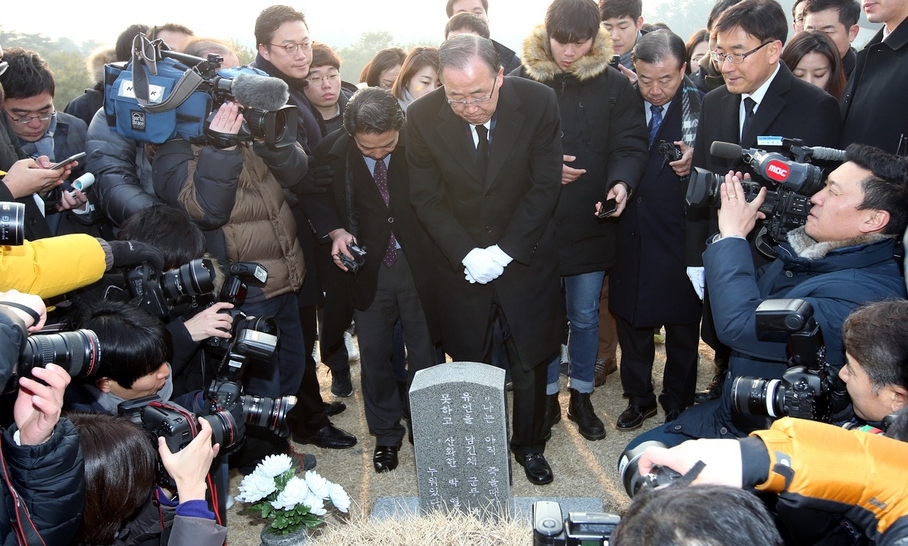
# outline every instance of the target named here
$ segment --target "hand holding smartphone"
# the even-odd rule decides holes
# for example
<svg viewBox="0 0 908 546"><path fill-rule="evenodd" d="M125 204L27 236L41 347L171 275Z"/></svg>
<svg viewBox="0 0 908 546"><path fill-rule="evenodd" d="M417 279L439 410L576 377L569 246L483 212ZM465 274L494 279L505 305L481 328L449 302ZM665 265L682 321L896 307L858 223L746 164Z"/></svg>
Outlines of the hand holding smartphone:
<svg viewBox="0 0 908 546"><path fill-rule="evenodd" d="M610 216L616 212L617 208L617 202L615 198L611 198L603 202L597 216L599 218L605 218Z"/></svg>
<svg viewBox="0 0 908 546"><path fill-rule="evenodd" d="M51 170L62 168L68 164L81 159L86 156L86 152L80 152L73 155L61 161L50 166Z"/></svg>

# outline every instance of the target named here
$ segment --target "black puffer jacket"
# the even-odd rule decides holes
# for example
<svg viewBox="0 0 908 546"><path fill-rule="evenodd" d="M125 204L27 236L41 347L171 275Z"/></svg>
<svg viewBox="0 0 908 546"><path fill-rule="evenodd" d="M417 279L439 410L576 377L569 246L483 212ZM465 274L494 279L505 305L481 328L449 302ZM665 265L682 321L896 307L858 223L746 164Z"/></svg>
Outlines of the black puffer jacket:
<svg viewBox="0 0 908 546"><path fill-rule="evenodd" d="M81 523L84 504L84 465L77 432L69 420L61 417L48 441L36 446L18 446L14 440L15 425L1 433L0 447L10 482L0 484L0 545L11 546L19 544L11 522L16 509L9 487L16 490L31 522L48 545L65 545L72 541ZM0 385L6 385L13 364L18 358L18 350L26 337L25 325L11 312L0 308Z"/></svg>
<svg viewBox="0 0 908 546"><path fill-rule="evenodd" d="M88 128L86 144L86 170L96 176L96 185L102 211L115 226L119 226L133 214L145 208L162 202L154 193L150 163L146 155L144 146L133 140L124 137L110 128L104 110L99 109Z"/></svg>
<svg viewBox="0 0 908 546"><path fill-rule="evenodd" d="M563 185L554 215L556 220L555 235L558 245L560 275L573 275L610 269L615 263L615 219L598 220L594 214L595 203L604 200L607 191L619 181L625 182L632 193L643 174L648 154L648 137L642 99L624 75L607 65L613 51L608 33L601 29L588 53L573 63L568 72L562 71L550 54L545 26L539 25L524 43L522 68L512 74L535 80L555 89L562 121L562 143L564 154L577 157L569 166L586 169L586 173L570 184Z"/></svg>

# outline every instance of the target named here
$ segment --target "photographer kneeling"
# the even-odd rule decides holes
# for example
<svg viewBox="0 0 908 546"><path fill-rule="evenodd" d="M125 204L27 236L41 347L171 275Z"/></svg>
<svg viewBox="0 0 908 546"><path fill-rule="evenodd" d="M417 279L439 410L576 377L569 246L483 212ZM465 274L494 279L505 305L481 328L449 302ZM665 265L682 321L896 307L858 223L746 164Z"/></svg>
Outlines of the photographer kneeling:
<svg viewBox="0 0 908 546"><path fill-rule="evenodd" d="M746 203L739 177L729 174L721 188L721 207L719 211L719 234L713 237L703 256L711 307L720 341L732 348L729 373L731 377L747 376L778 380L787 369L787 340L762 341L757 335L755 310L766 299L797 298L810 303L825 341L827 363L837 370L846 362L840 332L844 320L854 308L871 301L906 297L904 281L895 258L897 240L908 222L908 161L868 146L853 144L846 150L846 162L829 174L826 186L811 197L812 206L805 225L789 232L788 242L775 247L778 258L755 272L750 247L744 237L763 214L759 210L767 192L764 188L752 202ZM629 444L629 449L649 439L671 446L692 438L735 438L770 425L766 417L736 414L732 404L731 381L727 381L721 399L689 408L675 421L640 435Z"/></svg>

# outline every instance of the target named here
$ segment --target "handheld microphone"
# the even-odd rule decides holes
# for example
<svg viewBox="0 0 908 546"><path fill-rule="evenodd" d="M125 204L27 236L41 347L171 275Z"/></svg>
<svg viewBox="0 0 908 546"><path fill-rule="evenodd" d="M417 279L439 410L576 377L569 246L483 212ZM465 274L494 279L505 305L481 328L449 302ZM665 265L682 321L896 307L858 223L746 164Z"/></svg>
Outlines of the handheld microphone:
<svg viewBox="0 0 908 546"><path fill-rule="evenodd" d="M91 172L87 172L74 180L65 182L62 189L66 191L72 192L74 190L84 191L94 184L95 180L95 176Z"/></svg>

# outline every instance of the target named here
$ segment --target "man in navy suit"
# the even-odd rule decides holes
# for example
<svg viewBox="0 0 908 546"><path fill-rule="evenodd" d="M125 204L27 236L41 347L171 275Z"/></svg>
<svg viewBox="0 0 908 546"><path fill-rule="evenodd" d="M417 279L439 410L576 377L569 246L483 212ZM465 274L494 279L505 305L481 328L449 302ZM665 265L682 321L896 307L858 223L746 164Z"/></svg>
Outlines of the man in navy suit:
<svg viewBox="0 0 908 546"><path fill-rule="evenodd" d="M740 159L719 158L711 156L710 147L715 140L737 144L744 148L759 148L769 151L788 152L780 147L766 145L758 138L767 136L801 138L807 146L837 146L840 129L838 102L819 88L797 79L779 58L788 34L788 25L783 8L774 0L744 0L722 13L714 28L717 35L716 49L711 54L714 62L720 69L726 84L708 93L704 99L694 148L693 165L724 176L729 170L750 172ZM699 294L703 297L703 254L707 238L718 230L716 208L708 207L689 207L686 240L686 259L690 278ZM713 399L719 395L724 377L722 362L727 361L727 349L722 348L711 334L711 318L705 313L702 336L717 352L717 374L713 384L698 400ZM770 259L754 251L755 264L760 266ZM747 238L753 242L756 234L762 226L760 221ZM767 183L755 176L754 181Z"/></svg>
<svg viewBox="0 0 908 546"><path fill-rule="evenodd" d="M562 156L560 118L554 90L523 78L505 78L495 47L490 40L472 35L458 35L444 42L439 50L439 75L445 86L421 98L408 108L408 157L412 198L417 214L443 256L434 273L443 349L456 361L491 362L493 324L497 319L511 333L506 339L513 384L513 422L511 448L532 484L547 484L554 479L544 455L543 425L545 409L546 365L558 354L566 319L560 289L552 214L561 188ZM577 213L593 214L594 202L588 210ZM618 208L626 206L623 196Z"/></svg>
<svg viewBox="0 0 908 546"><path fill-rule="evenodd" d="M307 212L319 235L331 236L333 261L340 270L333 271L349 296L358 328L365 413L370 432L377 438L372 462L377 473L391 471L398 467L398 453L405 430L400 421L405 414L391 362L393 326L400 319L407 347L409 381L417 371L436 364L433 338L430 333L421 295L425 295L429 280L417 263L427 260L428 239L418 220L410 202L403 113L396 99L384 89L367 88L357 92L346 105L342 130L335 131L321 141L315 151L317 164L330 166L334 175L330 192L314 196L307 205ZM352 260L351 242L366 249L365 261L353 276L341 259L343 255Z"/></svg>
<svg viewBox="0 0 908 546"><path fill-rule="evenodd" d="M684 248L685 218L685 178L690 172L691 151L688 145L694 140L698 113L701 106L701 93L685 75L686 55L684 40L669 31L659 30L641 36L632 52L639 91L645 102L650 141L646 170L617 226L617 262L610 274L610 310L616 315L618 338L621 349L620 375L623 388L628 397L628 406L616 421L616 428L623 431L639 428L645 419L656 414L657 398L653 387L652 370L655 353L653 330L664 325L666 359L662 389L658 399L665 412L665 422L672 421L693 402L696 384L701 303L685 274ZM660 143L675 146L676 142L685 151L681 159L669 162L660 149Z"/></svg>

